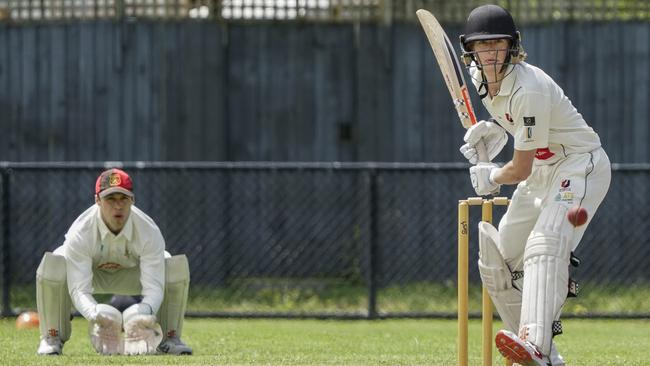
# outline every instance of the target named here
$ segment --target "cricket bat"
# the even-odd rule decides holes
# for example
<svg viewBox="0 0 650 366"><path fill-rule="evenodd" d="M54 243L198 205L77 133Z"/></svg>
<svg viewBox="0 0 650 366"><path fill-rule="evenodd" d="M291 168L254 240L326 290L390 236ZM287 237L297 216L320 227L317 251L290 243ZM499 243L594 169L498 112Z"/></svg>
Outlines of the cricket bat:
<svg viewBox="0 0 650 366"><path fill-rule="evenodd" d="M461 123L463 127L467 129L477 122L461 67L451 42L436 18L429 11L422 9L415 11L418 19L423 28L439 66ZM486 147L482 139L475 147L477 151L480 162L489 162L489 158Z"/></svg>

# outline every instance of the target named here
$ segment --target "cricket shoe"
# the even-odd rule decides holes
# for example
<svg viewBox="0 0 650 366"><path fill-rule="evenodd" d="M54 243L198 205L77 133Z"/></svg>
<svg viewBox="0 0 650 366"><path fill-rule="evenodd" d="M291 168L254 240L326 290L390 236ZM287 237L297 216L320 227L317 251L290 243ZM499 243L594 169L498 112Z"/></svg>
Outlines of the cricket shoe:
<svg viewBox="0 0 650 366"><path fill-rule="evenodd" d="M533 344L528 341L523 340L513 333L507 330L499 330L495 338L496 347L503 356L514 363L519 364L522 366L551 366L551 365L547 358L541 354Z"/></svg>
<svg viewBox="0 0 650 366"><path fill-rule="evenodd" d="M50 336L46 336L41 338L39 346L37 352L38 355L61 355L62 353L63 344L58 336L54 337Z"/></svg>
<svg viewBox="0 0 650 366"><path fill-rule="evenodd" d="M184 343L177 337L171 337L166 339L161 342L157 349L160 353L172 355L191 355L193 352L192 348L191 348Z"/></svg>

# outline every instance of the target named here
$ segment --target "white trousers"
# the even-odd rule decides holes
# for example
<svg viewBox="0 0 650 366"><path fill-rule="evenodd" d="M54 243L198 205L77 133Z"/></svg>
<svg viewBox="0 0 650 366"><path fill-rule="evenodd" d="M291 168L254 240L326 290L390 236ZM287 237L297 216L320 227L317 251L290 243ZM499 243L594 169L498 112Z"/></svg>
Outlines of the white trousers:
<svg viewBox="0 0 650 366"><path fill-rule="evenodd" d="M527 180L520 183L513 194L510 205L499 224L499 246L502 254L511 271L522 271L524 253L529 236L542 212L547 209L552 209L552 204L560 204L570 207L579 205L588 211L588 220L585 224L575 228L572 236L571 251L575 250L583 237L584 233L608 191L611 179L611 165L604 149L600 148L589 153L572 154L552 165L535 165L532 174Z"/></svg>

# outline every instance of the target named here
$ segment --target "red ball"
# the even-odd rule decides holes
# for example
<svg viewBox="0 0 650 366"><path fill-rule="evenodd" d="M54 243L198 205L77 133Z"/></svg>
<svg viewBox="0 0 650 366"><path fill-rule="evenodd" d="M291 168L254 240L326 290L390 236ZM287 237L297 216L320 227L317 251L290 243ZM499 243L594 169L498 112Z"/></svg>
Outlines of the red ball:
<svg viewBox="0 0 650 366"><path fill-rule="evenodd" d="M39 327L39 320L38 313L31 311L27 311L22 313L17 317L16 322L16 329L24 329L35 328Z"/></svg>
<svg viewBox="0 0 650 366"><path fill-rule="evenodd" d="M567 218L572 225L576 227L582 225L586 223L588 218L588 214L586 209L578 206L574 206L569 210L567 214Z"/></svg>

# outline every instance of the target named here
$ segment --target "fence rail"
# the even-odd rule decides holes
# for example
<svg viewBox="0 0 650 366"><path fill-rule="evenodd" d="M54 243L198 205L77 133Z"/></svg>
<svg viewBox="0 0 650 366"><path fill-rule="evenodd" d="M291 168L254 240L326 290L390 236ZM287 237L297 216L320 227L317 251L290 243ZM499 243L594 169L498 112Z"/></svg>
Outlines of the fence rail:
<svg viewBox="0 0 650 366"><path fill-rule="evenodd" d="M207 19L223 21L265 21L350 22L370 22L415 21L415 9L424 8L434 11L440 20L445 22L462 23L472 8L484 3L496 3L511 10L520 23L532 23L573 20L578 21L625 21L650 19L650 4L644 0L613 1L583 0L540 1L536 0L495 0L489 1L461 0L74 0L0 0L0 20L18 22L113 19L120 18L137 18L167 20L191 19Z"/></svg>
<svg viewBox="0 0 650 366"><path fill-rule="evenodd" d="M389 317L453 317L456 311L456 200L472 194L465 164L407 163L211 163L207 162L53 163L5 163L0 163L0 219L3 229L0 240L2 312L5 316L35 305L34 292L35 271L43 253L54 249L63 242L64 233L77 215L91 204L95 177L107 166L123 166L134 178L137 205L154 218L161 228L171 254L187 254L192 275L189 311L192 316L238 316L368 318ZM650 317L650 270L644 261L650 256L648 233L650 164L621 165L615 164L612 187L576 253L584 263L571 275L582 282L582 295L566 304L567 316ZM470 310L474 315L480 310L480 281L476 265L470 265ZM470 263L477 263L477 243L471 243ZM634 202L634 215L630 215L630 202ZM495 219L503 212L495 208ZM477 212L470 222L478 223Z"/></svg>

